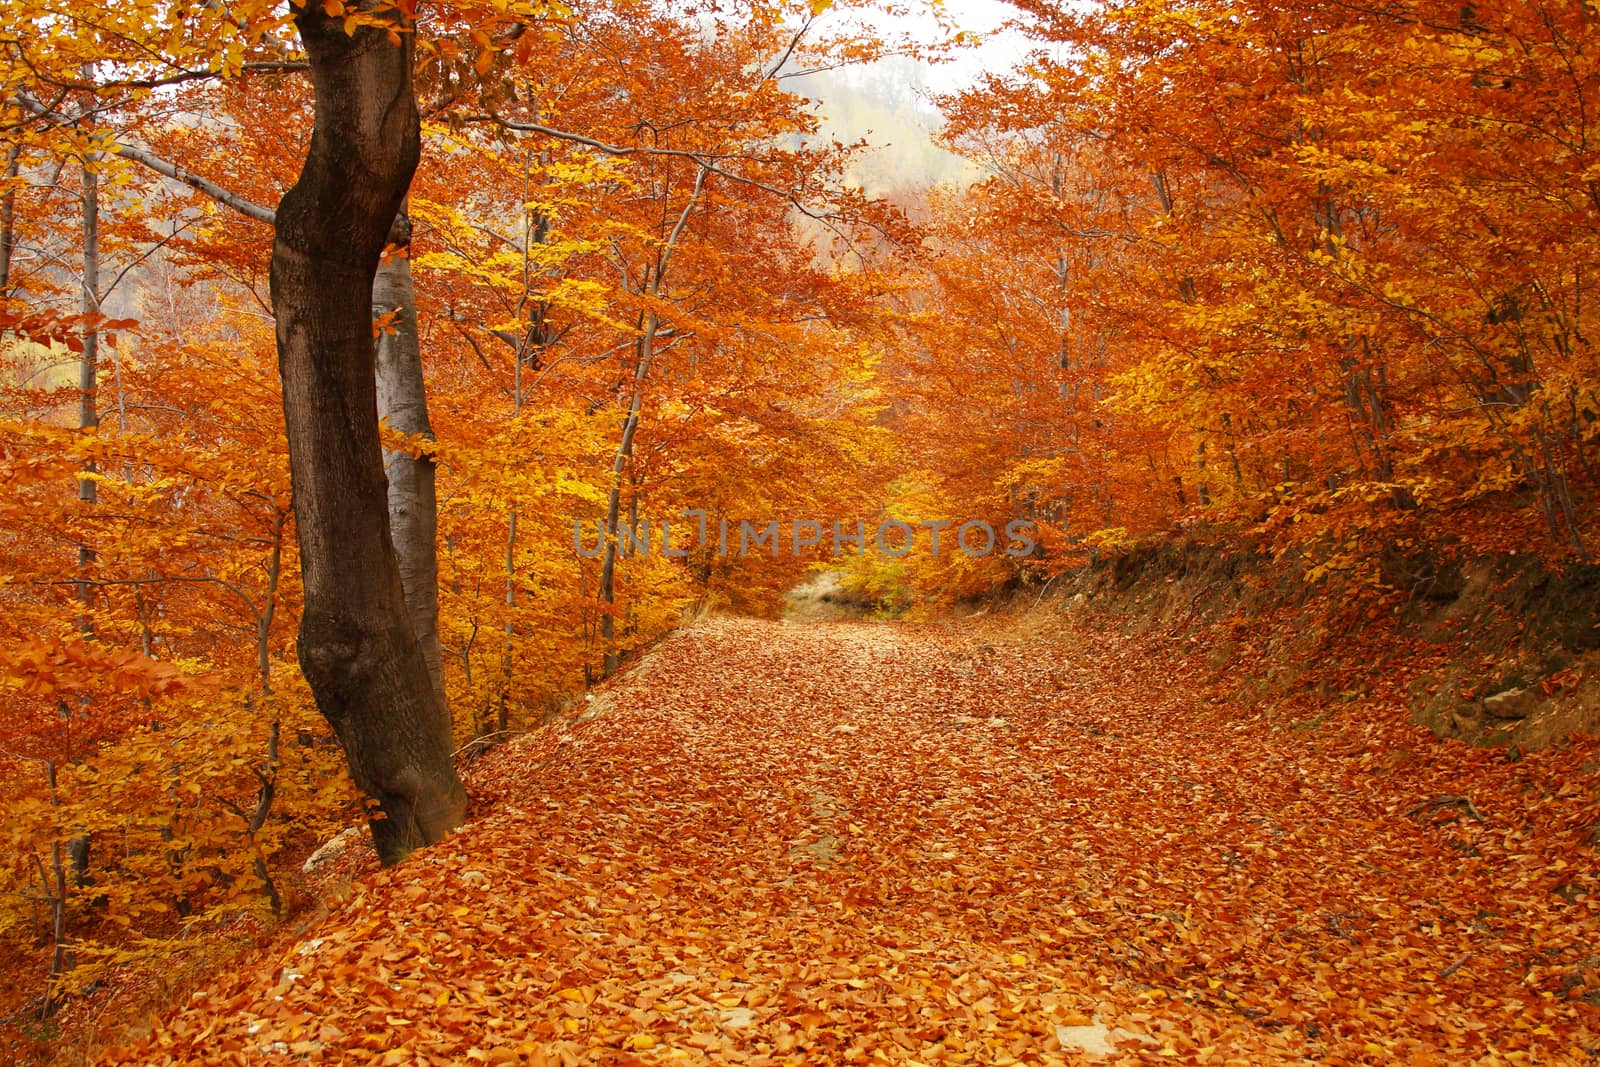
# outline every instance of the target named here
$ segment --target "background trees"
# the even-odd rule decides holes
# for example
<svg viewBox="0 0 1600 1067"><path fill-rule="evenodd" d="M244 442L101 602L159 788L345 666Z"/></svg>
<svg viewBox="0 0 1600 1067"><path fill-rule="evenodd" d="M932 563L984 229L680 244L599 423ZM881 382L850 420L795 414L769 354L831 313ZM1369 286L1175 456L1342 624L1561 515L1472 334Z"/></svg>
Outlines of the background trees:
<svg viewBox="0 0 1600 1067"><path fill-rule="evenodd" d="M1594 555L1596 374L1588 320L1596 205L1586 169L1592 165L1593 19L1581 6L1401 4L1377 12L1329 3L1219 3L1113 3L1077 9L1023 1L1015 5L1039 47L1027 72L1001 76L946 101L950 142L992 175L935 215L941 250L922 286L903 373L919 392L917 434L935 432L958 392L973 396L1004 429L958 464L959 442L929 450L953 499L974 504L1020 489L1011 511L1034 508L1076 559L1095 546L1166 529L1182 515L1267 534L1278 550L1304 555L1312 578L1332 576L1372 591L1427 585L1441 557L1512 549L1583 561Z"/></svg>

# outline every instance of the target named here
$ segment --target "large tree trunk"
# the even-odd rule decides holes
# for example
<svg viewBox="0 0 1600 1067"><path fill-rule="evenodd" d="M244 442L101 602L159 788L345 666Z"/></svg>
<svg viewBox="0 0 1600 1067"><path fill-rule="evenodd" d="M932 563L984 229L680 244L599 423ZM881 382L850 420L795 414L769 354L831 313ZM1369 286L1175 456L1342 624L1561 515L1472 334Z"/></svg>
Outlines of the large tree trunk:
<svg viewBox="0 0 1600 1067"><path fill-rule="evenodd" d="M407 191L421 148L412 81L411 33L396 47L381 29L360 28L351 36L317 4L308 4L295 16L310 63L315 93L315 127L302 173L277 210L271 278L297 529L302 555L305 607L299 635L299 660L318 704L344 747L355 784L380 804L372 822L375 845L385 864L443 836L462 821L467 798L452 766L449 712L437 695L410 620L390 530L377 413L371 311L374 278L391 225Z"/></svg>
<svg viewBox="0 0 1600 1067"><path fill-rule="evenodd" d="M431 456L399 450L384 453L391 535L398 558L403 589L413 628L438 699L448 708L443 682L442 655L438 626L437 513L435 463ZM378 412L397 433L434 439L428 413L409 249L412 223L404 209L396 217L388 238L393 251L377 270L372 293L373 317L394 315L389 325L376 339L376 380Z"/></svg>

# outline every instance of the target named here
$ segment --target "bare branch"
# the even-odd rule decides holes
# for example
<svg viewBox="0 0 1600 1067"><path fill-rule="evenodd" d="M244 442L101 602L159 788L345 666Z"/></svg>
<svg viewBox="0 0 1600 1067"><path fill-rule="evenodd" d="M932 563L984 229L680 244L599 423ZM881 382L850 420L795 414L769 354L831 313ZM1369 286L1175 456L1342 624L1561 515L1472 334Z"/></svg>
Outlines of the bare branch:
<svg viewBox="0 0 1600 1067"><path fill-rule="evenodd" d="M120 143L109 149L112 154L140 164L162 175L196 190L209 198L250 218L271 225L275 224L275 212L271 209L254 203L191 171L143 149ZM47 106L25 91L20 89L13 98L24 109L37 116L61 126L75 125L81 119L66 115Z"/></svg>

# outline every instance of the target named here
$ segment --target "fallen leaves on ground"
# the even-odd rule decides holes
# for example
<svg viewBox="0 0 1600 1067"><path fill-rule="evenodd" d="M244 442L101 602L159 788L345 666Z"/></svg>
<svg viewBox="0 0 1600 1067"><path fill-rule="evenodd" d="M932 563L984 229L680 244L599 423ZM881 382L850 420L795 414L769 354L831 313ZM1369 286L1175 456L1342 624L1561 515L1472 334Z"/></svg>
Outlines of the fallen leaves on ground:
<svg viewBox="0 0 1600 1067"><path fill-rule="evenodd" d="M296 944L212 985L112 1063L1059 1064L1102 1061L1219 1063L1576 1063L1600 1044L1600 926L1596 920L1596 746L1590 742L1523 758L1434 740L1388 707L1349 706L1314 729L1291 730L1265 713L1214 698L1190 654L1100 632L1010 643L1001 629L715 620L672 638L605 697L605 713L554 725L479 762L475 786L490 812L444 843L360 884L352 901Z"/></svg>

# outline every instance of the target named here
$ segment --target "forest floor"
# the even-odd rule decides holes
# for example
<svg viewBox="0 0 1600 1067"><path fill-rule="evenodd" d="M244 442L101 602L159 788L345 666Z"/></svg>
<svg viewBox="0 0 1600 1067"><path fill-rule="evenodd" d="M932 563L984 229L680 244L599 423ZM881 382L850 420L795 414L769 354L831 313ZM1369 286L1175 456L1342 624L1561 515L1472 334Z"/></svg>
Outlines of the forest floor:
<svg viewBox="0 0 1600 1067"><path fill-rule="evenodd" d="M1198 654L1159 639L1064 626L1023 634L1012 619L937 624L791 623L714 619L674 636L572 718L497 749L472 768L480 816L445 843L353 883L344 904L298 939L242 962L108 1063L924 1063L1586 1063L1600 1057L1600 811L1596 745L1587 742L1524 755L1436 740L1380 701L1346 703L1311 726L1233 702Z"/></svg>

